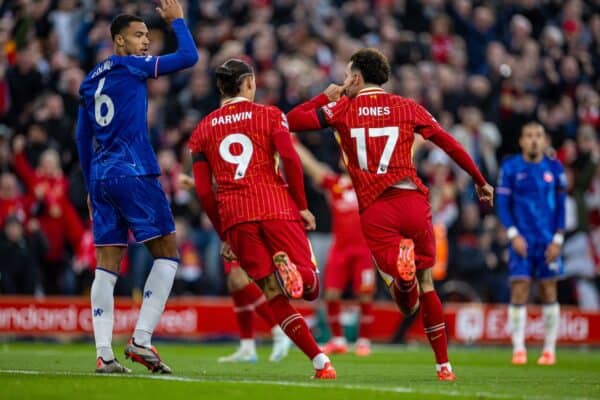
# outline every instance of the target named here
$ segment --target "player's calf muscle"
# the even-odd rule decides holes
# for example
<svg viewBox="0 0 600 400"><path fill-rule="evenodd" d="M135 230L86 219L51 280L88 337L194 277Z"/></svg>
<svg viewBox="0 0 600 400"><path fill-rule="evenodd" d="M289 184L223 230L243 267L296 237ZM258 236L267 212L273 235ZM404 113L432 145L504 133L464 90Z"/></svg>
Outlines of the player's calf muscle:
<svg viewBox="0 0 600 400"><path fill-rule="evenodd" d="M265 278L258 280L257 283L262 290L266 298L269 300L283 293L278 281L274 273L273 273Z"/></svg>

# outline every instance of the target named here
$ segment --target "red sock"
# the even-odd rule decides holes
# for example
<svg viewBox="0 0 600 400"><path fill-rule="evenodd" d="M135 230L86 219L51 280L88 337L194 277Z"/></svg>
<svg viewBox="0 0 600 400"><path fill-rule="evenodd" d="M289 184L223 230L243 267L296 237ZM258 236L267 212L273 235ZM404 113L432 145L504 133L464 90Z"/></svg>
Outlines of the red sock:
<svg viewBox="0 0 600 400"><path fill-rule="evenodd" d="M371 335L371 329L372 323L374 319L373 314L373 304L370 302L366 302L364 303L360 303L360 311L361 309L359 332L359 337L362 338L370 339Z"/></svg>
<svg viewBox="0 0 600 400"><path fill-rule="evenodd" d="M395 280L392 284L390 289L393 291L394 298L396 303L402 312L407 315L414 311L418 305L419 299L419 289L417 280L415 279L411 282L406 282L399 280Z"/></svg>
<svg viewBox="0 0 600 400"><path fill-rule="evenodd" d="M274 327L277 323L274 318L270 307L262 291L255 282L251 282L242 290L245 290L249 299L252 299L252 303L254 307L254 311L267 323L269 327Z"/></svg>
<svg viewBox="0 0 600 400"><path fill-rule="evenodd" d="M254 307L246 294L246 288L250 285L248 285L241 289L231 293L234 304L234 310L240 331L240 339L251 339L254 337L253 320L254 314L253 316Z"/></svg>
<svg viewBox="0 0 600 400"><path fill-rule="evenodd" d="M421 308L422 320L425 332L429 340L431 346L435 354L436 363L439 364L448 362L446 329L443 309L442 304L436 292L434 290L421 295Z"/></svg>
<svg viewBox="0 0 600 400"><path fill-rule="evenodd" d="M343 336L342 328L340 323L341 305L338 300L332 300L327 302L327 315L331 333L333 337L339 337Z"/></svg>
<svg viewBox="0 0 600 400"><path fill-rule="evenodd" d="M308 301L312 301L318 298L319 294L319 281L318 276L315 270L312 266L304 267L297 265L298 270L302 276L304 285L304 290L303 299Z"/></svg>
<svg viewBox="0 0 600 400"><path fill-rule="evenodd" d="M313 337L304 319L290 303L287 297L283 295L278 295L269 301L274 317L288 337L312 360L316 356L322 352Z"/></svg>

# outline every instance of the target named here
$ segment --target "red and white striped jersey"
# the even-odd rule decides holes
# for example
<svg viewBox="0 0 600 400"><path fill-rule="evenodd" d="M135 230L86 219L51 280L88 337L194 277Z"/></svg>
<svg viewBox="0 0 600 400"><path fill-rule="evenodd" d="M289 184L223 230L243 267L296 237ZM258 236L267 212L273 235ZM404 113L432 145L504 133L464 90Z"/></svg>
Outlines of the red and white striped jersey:
<svg viewBox="0 0 600 400"><path fill-rule="evenodd" d="M300 220L298 208L287 189L287 185L278 172L276 164L276 151L271 135L282 127L288 130L286 116L276 107L260 105L240 98L236 98L205 117L198 125L192 134L189 144L190 149L194 155L204 154L216 181L219 215L223 232L235 224L244 222L275 219L290 220Z"/></svg>
<svg viewBox="0 0 600 400"><path fill-rule="evenodd" d="M358 196L359 206L361 211L370 205L386 188L408 179L420 190L426 194L428 190L418 177L412 161L412 149L415 132L420 132L427 140L429 132L434 132L442 129L434 118L421 106L412 100L388 93L379 88L364 89L354 98L343 97L337 102L332 102L320 108L321 114L327 124L338 131L342 148L347 156L347 168Z"/></svg>

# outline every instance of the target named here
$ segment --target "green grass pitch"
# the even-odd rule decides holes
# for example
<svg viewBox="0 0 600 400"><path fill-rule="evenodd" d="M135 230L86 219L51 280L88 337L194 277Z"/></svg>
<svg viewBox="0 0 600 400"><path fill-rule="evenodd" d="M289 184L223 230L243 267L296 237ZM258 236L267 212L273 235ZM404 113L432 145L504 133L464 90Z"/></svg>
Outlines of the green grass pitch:
<svg viewBox="0 0 600 400"><path fill-rule="evenodd" d="M259 362L255 364L217 364L216 358L234 350L234 345L174 344L158 344L162 357L175 370L173 375L153 375L140 365L119 359L134 370L131 376L101 376L93 374L95 352L92 344L0 343L0 399L83 399L154 399L169 400L216 399L220 400L241 399L313 400L380 399L455 399L467 398L488 399L600 399L600 350L559 349L557 366L552 367L540 367L534 364L540 349L529 349L529 365L521 367L510 366L510 348L479 348L451 347L451 358L459 380L455 382L438 382L434 373L430 348L423 346L376 346L373 355L367 358L359 358L351 354L331 358L338 372L338 380L325 382L311 380L312 368L308 360L296 349L282 362L275 364L268 362L269 346L259 347ZM122 344L114 348L122 351Z"/></svg>

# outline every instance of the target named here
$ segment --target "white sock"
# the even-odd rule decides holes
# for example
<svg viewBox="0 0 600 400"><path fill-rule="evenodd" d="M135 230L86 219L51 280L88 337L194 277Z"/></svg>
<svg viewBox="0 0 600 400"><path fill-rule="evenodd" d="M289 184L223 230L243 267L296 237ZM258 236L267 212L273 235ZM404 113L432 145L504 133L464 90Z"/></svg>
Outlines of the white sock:
<svg viewBox="0 0 600 400"><path fill-rule="evenodd" d="M521 351L525 351L525 327L527 314L525 305L516 305L510 304L508 310L508 326L512 341L513 347L513 352Z"/></svg>
<svg viewBox="0 0 600 400"><path fill-rule="evenodd" d="M560 307L558 302L548 304L544 304L542 308L542 313L544 325L545 338L544 343L544 351L555 352L558 328L558 323L560 311Z"/></svg>
<svg viewBox="0 0 600 400"><path fill-rule="evenodd" d="M312 359L312 363L314 368L317 369L322 369L324 368L326 363L330 362L330 360L324 353L320 353Z"/></svg>
<svg viewBox="0 0 600 400"><path fill-rule="evenodd" d="M256 353L255 339L241 339L240 342L240 346L239 348L240 352L247 353L252 353L252 354Z"/></svg>
<svg viewBox="0 0 600 400"><path fill-rule="evenodd" d="M443 367L445 367L451 372L452 372L452 368L450 362L444 362L446 363L437 364L436 362L436 372L440 372Z"/></svg>
<svg viewBox="0 0 600 400"><path fill-rule="evenodd" d="M96 268L95 275L91 288L91 297L92 319L94 335L97 353L97 357L102 357L106 362L115 358L112 349L112 335L114 319L114 299L113 295L114 289L118 276L104 269Z"/></svg>
<svg viewBox="0 0 600 400"><path fill-rule="evenodd" d="M160 319L171 290L178 265L178 261L172 259L160 258L156 258L149 275L146 281L143 293L143 300L133 337L136 344L141 346L150 347L152 334Z"/></svg>

